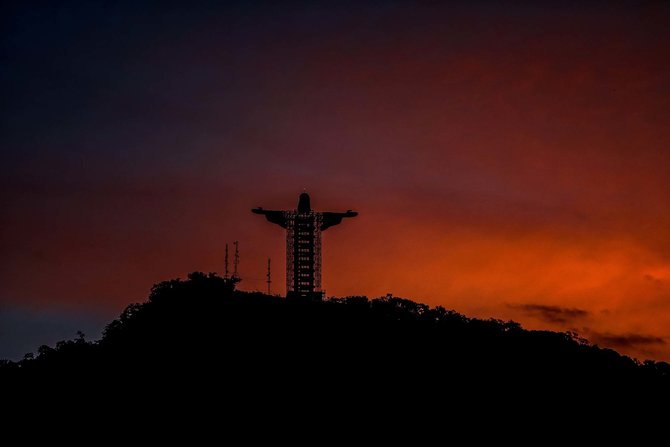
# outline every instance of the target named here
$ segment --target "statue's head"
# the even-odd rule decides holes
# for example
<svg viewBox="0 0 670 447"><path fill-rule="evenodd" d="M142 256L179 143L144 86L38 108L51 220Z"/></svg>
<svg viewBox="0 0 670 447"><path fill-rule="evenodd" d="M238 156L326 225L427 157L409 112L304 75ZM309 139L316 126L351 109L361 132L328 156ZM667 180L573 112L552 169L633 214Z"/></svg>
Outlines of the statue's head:
<svg viewBox="0 0 670 447"><path fill-rule="evenodd" d="M298 208L298 212L301 213L307 213L311 211L310 200L309 196L306 192L302 192L299 197Z"/></svg>

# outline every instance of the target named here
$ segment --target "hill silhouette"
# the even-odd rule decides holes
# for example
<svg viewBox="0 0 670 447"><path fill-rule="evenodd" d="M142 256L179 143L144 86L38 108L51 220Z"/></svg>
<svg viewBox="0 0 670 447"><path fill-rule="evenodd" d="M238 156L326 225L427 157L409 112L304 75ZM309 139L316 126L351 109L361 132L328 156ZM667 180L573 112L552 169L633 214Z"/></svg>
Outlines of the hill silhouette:
<svg viewBox="0 0 670 447"><path fill-rule="evenodd" d="M160 393L214 395L226 402L263 402L269 409L281 402L304 400L313 408L324 402L365 402L377 409L386 407L407 409L430 402L450 402L482 399L486 402L525 402L531 406L573 397L618 400L668 397L670 388L670 365L663 362L639 362L612 351L594 346L573 334L524 330L519 324L509 321L472 319L440 307L434 308L408 300L390 296L371 300L361 296L333 299L323 302L298 302L259 293L236 291L230 282L220 277L195 272L185 280L166 281L154 286L146 303L129 305L118 318L108 324L99 342L88 342L81 333L77 339L40 347L36 356L17 362L4 361L0 368L2 382L40 394L46 390L63 389L109 398L115 392L147 393L147 389Z"/></svg>

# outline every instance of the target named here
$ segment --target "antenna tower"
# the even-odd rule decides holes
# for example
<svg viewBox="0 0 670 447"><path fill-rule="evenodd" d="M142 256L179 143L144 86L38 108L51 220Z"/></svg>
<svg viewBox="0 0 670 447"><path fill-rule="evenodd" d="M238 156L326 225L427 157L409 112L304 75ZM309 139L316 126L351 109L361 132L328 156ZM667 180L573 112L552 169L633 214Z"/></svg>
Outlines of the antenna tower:
<svg viewBox="0 0 670 447"><path fill-rule="evenodd" d="M234 244L235 248L234 261L234 268L233 277L238 278L239 278L238 272L238 268L240 259L239 254L239 246L238 241L235 241Z"/></svg>
<svg viewBox="0 0 670 447"><path fill-rule="evenodd" d="M267 267L267 276L266 274L267 280L266 279L267 285L267 291L268 295L271 295L271 282L272 284L271 275L271 258L268 258Z"/></svg>
<svg viewBox="0 0 670 447"><path fill-rule="evenodd" d="M229 277L229 258L228 243L226 243L225 248L225 276L224 276L227 280Z"/></svg>

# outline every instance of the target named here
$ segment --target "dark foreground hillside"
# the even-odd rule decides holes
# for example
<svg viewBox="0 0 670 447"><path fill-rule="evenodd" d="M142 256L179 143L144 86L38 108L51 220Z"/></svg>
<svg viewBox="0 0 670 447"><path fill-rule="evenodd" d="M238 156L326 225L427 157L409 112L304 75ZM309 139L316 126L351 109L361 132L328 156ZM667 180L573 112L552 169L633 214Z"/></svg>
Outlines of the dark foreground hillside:
<svg viewBox="0 0 670 447"><path fill-rule="evenodd" d="M640 402L667 398L670 385L670 364L650 362L638 363L611 350L594 347L567 334L542 331L526 331L514 322L471 319L442 308L432 308L403 299L390 297L373 300L358 296L319 303L296 302L261 294L235 291L220 277L195 273L186 280L174 280L155 285L147 302L128 306L119 318L108 325L101 340L92 344L81 339L59 343L55 348L41 347L34 359L4 364L0 370L5 390L64 390L64 394L119 399L157 391L165 396L198 396L216 401L218 405L246 405L270 411L286 404L322 405L335 402L354 410L393 408L411 411L413 405L452 405L458 401L496 402L497 407L513 404L533 405L576 404L590 399Z"/></svg>

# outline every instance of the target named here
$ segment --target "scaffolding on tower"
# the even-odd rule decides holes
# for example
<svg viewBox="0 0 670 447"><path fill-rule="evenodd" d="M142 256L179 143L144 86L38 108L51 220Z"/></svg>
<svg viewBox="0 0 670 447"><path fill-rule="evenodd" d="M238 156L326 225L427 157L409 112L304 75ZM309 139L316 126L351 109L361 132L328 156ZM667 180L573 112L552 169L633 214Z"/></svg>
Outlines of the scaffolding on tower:
<svg viewBox="0 0 670 447"><path fill-rule="evenodd" d="M309 195L303 192L300 196L297 209L272 211L259 208L251 210L256 214L264 214L267 220L286 229L286 289L287 297L303 298L321 300L324 294L322 287L322 251L321 232L330 227L340 224L343 219L358 216L356 212L349 210L345 212L318 212L311 209Z"/></svg>

